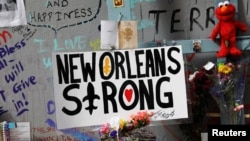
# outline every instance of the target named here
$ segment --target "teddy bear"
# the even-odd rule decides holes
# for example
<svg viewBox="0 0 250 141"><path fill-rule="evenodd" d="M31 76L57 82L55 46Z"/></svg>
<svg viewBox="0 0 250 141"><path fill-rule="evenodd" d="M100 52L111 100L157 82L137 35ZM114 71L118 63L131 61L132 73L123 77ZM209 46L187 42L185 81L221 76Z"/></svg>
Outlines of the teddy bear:
<svg viewBox="0 0 250 141"><path fill-rule="evenodd" d="M226 57L229 55L234 56L241 56L242 53L240 49L239 50L236 44L237 29L243 32L247 31L247 25L246 25L242 22L239 21L235 19L236 10L235 6L228 1L224 1L219 3L215 10L215 14L218 21L211 33L209 37L210 38L213 40L215 40L217 36L218 35L219 35L220 41L220 46L219 50L216 55L217 55L217 58L221 58Z"/></svg>

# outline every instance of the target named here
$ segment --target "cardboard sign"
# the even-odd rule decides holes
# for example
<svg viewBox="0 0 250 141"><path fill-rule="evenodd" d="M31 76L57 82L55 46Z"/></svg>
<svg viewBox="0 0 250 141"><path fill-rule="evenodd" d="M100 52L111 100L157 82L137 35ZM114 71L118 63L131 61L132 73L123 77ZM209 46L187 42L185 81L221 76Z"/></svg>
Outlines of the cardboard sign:
<svg viewBox="0 0 250 141"><path fill-rule="evenodd" d="M101 125L107 122L113 117L118 116L126 120L132 114L141 110L153 111L155 114L153 118L154 121L176 119L188 117L187 106L183 55L181 46L168 46L164 47L147 48L124 50L103 51L89 52L55 52L52 54L54 87L54 91L56 107L57 127L59 129L88 126Z"/></svg>

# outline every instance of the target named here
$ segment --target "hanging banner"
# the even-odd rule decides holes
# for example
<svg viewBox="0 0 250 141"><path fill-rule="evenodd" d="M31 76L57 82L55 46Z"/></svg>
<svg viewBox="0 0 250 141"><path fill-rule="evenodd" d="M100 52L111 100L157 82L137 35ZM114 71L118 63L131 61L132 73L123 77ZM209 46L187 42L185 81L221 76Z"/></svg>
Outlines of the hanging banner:
<svg viewBox="0 0 250 141"><path fill-rule="evenodd" d="M146 48L123 50L102 51L88 52L53 52L52 56L53 68L54 92L56 106L57 128L61 129L86 126L91 126L104 124L113 117L118 116L127 120L131 114L142 110L146 110L154 112L153 120L158 121L184 118L188 117L187 107L186 90L183 55L181 46L166 46L164 47Z"/></svg>

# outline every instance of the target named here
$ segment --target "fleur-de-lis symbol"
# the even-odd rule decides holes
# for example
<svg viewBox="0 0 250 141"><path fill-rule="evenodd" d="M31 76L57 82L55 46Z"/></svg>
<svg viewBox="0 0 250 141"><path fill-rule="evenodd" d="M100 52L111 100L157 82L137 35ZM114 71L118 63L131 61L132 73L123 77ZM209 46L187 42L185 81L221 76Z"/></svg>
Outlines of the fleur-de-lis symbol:
<svg viewBox="0 0 250 141"><path fill-rule="evenodd" d="M131 38L133 34L133 32L131 28L128 27L124 29L125 30L121 32L122 36L124 37L126 41L129 41Z"/></svg>

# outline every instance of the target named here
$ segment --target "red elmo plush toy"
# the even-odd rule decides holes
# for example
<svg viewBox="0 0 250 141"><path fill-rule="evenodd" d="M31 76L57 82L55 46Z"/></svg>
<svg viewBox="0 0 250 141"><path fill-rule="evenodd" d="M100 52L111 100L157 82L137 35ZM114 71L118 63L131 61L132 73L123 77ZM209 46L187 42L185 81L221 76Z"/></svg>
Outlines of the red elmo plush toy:
<svg viewBox="0 0 250 141"><path fill-rule="evenodd" d="M215 40L218 34L220 35L220 48L218 52L217 53L217 58L220 58L225 57L229 55L234 56L240 56L242 52L236 46L236 39L237 29L238 29L243 32L244 32L247 30L247 26L243 23L239 21L235 20L234 15L235 17L236 10L235 6L228 1L224 1L226 2L220 2L215 10L215 14L218 20L218 22L212 32L210 36L211 40Z"/></svg>

